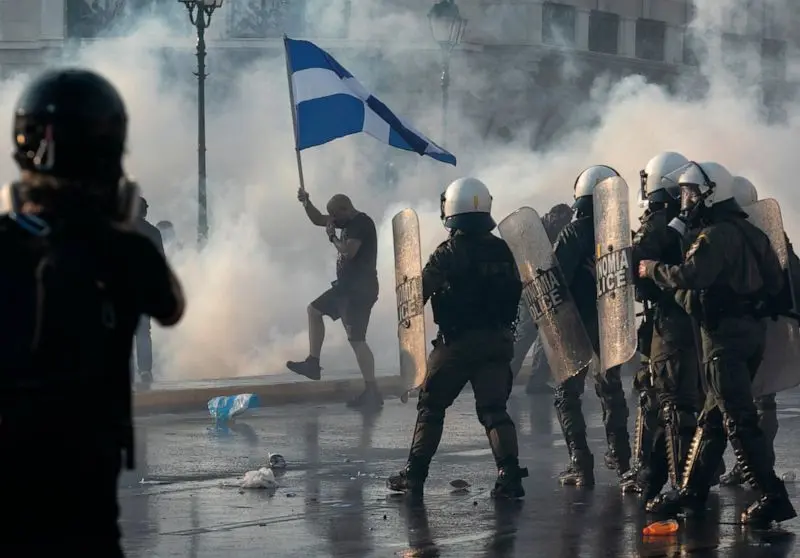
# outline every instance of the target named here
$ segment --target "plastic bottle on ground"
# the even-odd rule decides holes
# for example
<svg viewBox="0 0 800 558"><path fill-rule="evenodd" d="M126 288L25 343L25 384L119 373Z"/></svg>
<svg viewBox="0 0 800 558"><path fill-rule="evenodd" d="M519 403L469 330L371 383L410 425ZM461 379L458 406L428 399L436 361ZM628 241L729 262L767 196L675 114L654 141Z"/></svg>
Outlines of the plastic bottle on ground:
<svg viewBox="0 0 800 558"><path fill-rule="evenodd" d="M643 530L643 535L654 536L675 534L678 531L679 525L677 521L671 518L670 520L655 522L647 526Z"/></svg>

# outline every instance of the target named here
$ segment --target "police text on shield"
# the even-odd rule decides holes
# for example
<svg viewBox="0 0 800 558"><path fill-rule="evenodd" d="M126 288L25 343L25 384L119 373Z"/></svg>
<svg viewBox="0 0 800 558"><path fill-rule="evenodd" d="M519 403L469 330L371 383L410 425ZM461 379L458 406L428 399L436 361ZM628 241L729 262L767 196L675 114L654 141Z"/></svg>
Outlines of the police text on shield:
<svg viewBox="0 0 800 558"><path fill-rule="evenodd" d="M523 291L524 298L531 312L534 321L536 321L545 314L550 313L554 313L558 307L562 305L564 301L564 294L563 281L560 274L560 270L556 267L547 270L533 278L533 280L526 285Z"/></svg>
<svg viewBox="0 0 800 558"><path fill-rule="evenodd" d="M630 265L631 259L630 247L624 249L611 252L598 258L596 264L597 296L599 298L617 289L629 286L632 282L632 274Z"/></svg>
<svg viewBox="0 0 800 558"><path fill-rule="evenodd" d="M398 323L402 324L410 319L423 313L422 286L421 277L418 276L408 279L396 287L397 297Z"/></svg>

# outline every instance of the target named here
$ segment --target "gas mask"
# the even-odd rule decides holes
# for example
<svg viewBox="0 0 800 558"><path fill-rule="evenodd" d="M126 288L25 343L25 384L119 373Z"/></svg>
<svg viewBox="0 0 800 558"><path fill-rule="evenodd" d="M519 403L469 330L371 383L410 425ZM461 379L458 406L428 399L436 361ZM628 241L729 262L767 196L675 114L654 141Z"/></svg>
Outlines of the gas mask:
<svg viewBox="0 0 800 558"><path fill-rule="evenodd" d="M699 164L691 162L663 178L680 185L680 214L670 222L669 226L684 236L688 228L698 226L707 209L713 205L713 195L716 185L708 176Z"/></svg>

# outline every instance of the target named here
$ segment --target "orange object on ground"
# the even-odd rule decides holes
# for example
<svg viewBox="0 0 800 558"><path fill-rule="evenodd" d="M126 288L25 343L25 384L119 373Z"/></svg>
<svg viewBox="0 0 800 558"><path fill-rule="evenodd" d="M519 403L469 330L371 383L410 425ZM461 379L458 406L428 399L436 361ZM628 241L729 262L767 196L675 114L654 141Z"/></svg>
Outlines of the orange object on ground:
<svg viewBox="0 0 800 558"><path fill-rule="evenodd" d="M646 526L643 530L643 535L657 536L662 535L668 535L678 532L679 525L677 521L673 519L670 520L656 522Z"/></svg>

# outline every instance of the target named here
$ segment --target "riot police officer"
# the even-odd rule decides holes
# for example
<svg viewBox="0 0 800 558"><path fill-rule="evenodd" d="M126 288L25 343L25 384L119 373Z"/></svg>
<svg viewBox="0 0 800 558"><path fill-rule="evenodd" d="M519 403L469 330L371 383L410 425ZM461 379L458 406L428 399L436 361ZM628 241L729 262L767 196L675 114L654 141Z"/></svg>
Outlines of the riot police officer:
<svg viewBox="0 0 800 558"><path fill-rule="evenodd" d="M6 257L0 262L0 359L3 372L0 376L0 491L15 510L0 521L0 556L38 556L74 552L111 557L121 555L116 486L124 452L128 468L133 468L133 438L129 360L139 317L147 313L167 327L178 323L185 307L179 284L165 260L150 241L131 230L139 199L138 187L125 178L123 167L127 133L126 107L113 85L96 73L79 69L58 69L45 72L27 85L16 106L12 134L15 159L21 170L20 180L0 190L0 248ZM54 484L42 481L52 476L55 462L60 480Z"/></svg>
<svg viewBox="0 0 800 558"><path fill-rule="evenodd" d="M648 512L672 514L682 511L699 512L704 509L712 477L725 451L727 435L744 476L762 495L741 515L742 523L761 524L793 518L796 514L782 481L775 475L769 456L767 440L759 426L750 384L761 362L766 341L766 325L762 317L781 311L779 302L785 283L779 262L767 235L746 220L747 215L733 197L733 176L722 166L714 162L690 163L666 177L681 186L681 215L669 225L681 233L699 225L701 230L678 266L643 259L639 265L639 276L651 279L664 290L680 290L676 295L683 306L700 324L704 370L708 393L682 476L680 490L659 496L648 503Z"/></svg>
<svg viewBox="0 0 800 558"><path fill-rule="evenodd" d="M638 297L645 307L645 317L640 330L650 331L639 336L641 351L645 351L648 358L646 370L648 378L643 383L651 388L639 396L655 408L640 408L637 427L635 445L641 448L639 454L646 459L646 463L636 463L636 475L628 479L636 485L623 484L623 488L642 492L644 502L658 495L669 476L673 486L677 486L691 440L696 428L696 415L699 405L699 362L692 320L677 303L671 290L660 290L650 279L639 279L636 284ZM665 182L662 178L688 163L688 159L679 153L666 152L653 157L641 172L641 199L645 201L647 209L641 219L641 226L633 241L633 261L637 262L646 259L677 265L683 261L682 237L667 224L679 215L680 207L680 192L677 184ZM655 421L651 415L655 412Z"/></svg>
<svg viewBox="0 0 800 558"><path fill-rule="evenodd" d="M498 471L498 475L492 496L515 498L524 496L521 480L527 476L527 469L520 468L518 461L518 444L515 426L505 408L514 382L510 364L513 354L513 328L522 286L516 263L506 242L491 233L496 225L491 216L492 198L486 186L476 178L462 178L449 185L441 199L441 214L444 226L451 231L450 237L436 248L423 270L422 279L423 301L431 300L434 318L439 330L428 360L428 374L419 392L418 414L407 466L386 481L390 490L420 495L427 477L429 465L440 443L446 410L460 393L467 382L471 383L475 395L478 418L485 429Z"/></svg>
<svg viewBox="0 0 800 558"><path fill-rule="evenodd" d="M777 412L776 393L761 396L754 399L755 406L758 414L759 426L767 438L770 460L774 467L775 460L774 443L779 427ZM751 181L741 176L733 177L734 197L739 205L744 208L758 201L758 193ZM731 471L720 479L720 484L724 486L732 486L744 484L745 480L740 467L736 463ZM800 262L795 254L787 237L787 244L789 248L791 277L794 284L799 285L795 278L800 271ZM797 286L795 286L795 295L797 292Z"/></svg>
<svg viewBox="0 0 800 558"><path fill-rule="evenodd" d="M578 176L574 185L575 202L573 206L576 216L559 234L554 247L555 254L595 351L599 354L599 328L596 301L594 224L593 219L593 192L596 185L604 179L620 175L615 170L607 166L591 166ZM594 486L594 460L586 439L586 426L581 407L581 399L588 369L556 386L554 404L570 455L570 466L558 476L563 485ZM606 466L622 475L629 470L631 454L627 426L628 410L620 375L620 370L618 366L595 374L595 390L601 401L608 448L605 457Z"/></svg>

